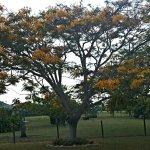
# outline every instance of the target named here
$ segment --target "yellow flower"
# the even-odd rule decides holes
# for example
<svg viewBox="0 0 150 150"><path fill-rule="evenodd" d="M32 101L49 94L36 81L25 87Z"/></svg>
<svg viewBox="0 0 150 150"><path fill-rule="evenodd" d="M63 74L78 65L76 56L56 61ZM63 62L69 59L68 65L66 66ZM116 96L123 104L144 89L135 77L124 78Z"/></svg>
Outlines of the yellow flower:
<svg viewBox="0 0 150 150"><path fill-rule="evenodd" d="M54 18L53 14L49 11L48 11L45 16L44 18L46 22L51 23L52 22Z"/></svg>
<svg viewBox="0 0 150 150"><path fill-rule="evenodd" d="M1 15L0 18L0 23L4 23L6 20L6 18L2 17Z"/></svg>
<svg viewBox="0 0 150 150"><path fill-rule="evenodd" d="M97 85L96 83L96 87L97 89L101 89L105 88L110 90L114 90L115 89L119 86L120 82L120 79L119 78L112 80L113 79L103 80L98 81Z"/></svg>
<svg viewBox="0 0 150 150"><path fill-rule="evenodd" d="M41 23L38 19L34 19L36 20L33 20L33 22L31 26L31 28L35 31L39 28L43 26L42 21Z"/></svg>
<svg viewBox="0 0 150 150"><path fill-rule="evenodd" d="M114 90L115 89L119 86L120 82L120 79L115 79L113 80L109 79L108 82L108 84L106 88L111 89L109 90Z"/></svg>
<svg viewBox="0 0 150 150"><path fill-rule="evenodd" d="M0 47L0 55L4 54L5 50L3 47Z"/></svg>
<svg viewBox="0 0 150 150"><path fill-rule="evenodd" d="M59 25L57 28L57 32L64 32L65 30L65 26L63 25Z"/></svg>
<svg viewBox="0 0 150 150"><path fill-rule="evenodd" d="M31 36L27 39L29 43L31 43L35 41L35 36Z"/></svg>
<svg viewBox="0 0 150 150"><path fill-rule="evenodd" d="M70 25L71 27L75 27L80 24L79 21L80 20L74 19L75 20L71 21Z"/></svg>
<svg viewBox="0 0 150 150"><path fill-rule="evenodd" d="M67 17L69 15L65 10L61 9L57 9L56 12L56 17L59 17L57 18L62 17Z"/></svg>
<svg viewBox="0 0 150 150"><path fill-rule="evenodd" d="M125 18L125 16L121 14L117 14L117 15L112 16L112 22L113 24L117 24L119 22L124 20Z"/></svg>
<svg viewBox="0 0 150 150"><path fill-rule="evenodd" d="M150 69L146 69L144 70L139 74L143 75L146 74L150 74Z"/></svg>
<svg viewBox="0 0 150 150"><path fill-rule="evenodd" d="M35 50L37 51L33 52L32 56L32 60L35 60L40 59L44 64L55 63L59 60L58 56L56 55L45 54L47 53L43 51L45 50Z"/></svg>
<svg viewBox="0 0 150 150"><path fill-rule="evenodd" d="M131 68L135 67L135 64L133 59L128 59L130 60L124 61L123 65L127 67L125 68Z"/></svg>
<svg viewBox="0 0 150 150"><path fill-rule="evenodd" d="M5 72L0 72L0 79L6 79L8 76L9 75Z"/></svg>
<svg viewBox="0 0 150 150"><path fill-rule="evenodd" d="M139 74L141 70L137 69L139 68L135 68L130 70L129 69L128 74Z"/></svg>
<svg viewBox="0 0 150 150"><path fill-rule="evenodd" d="M103 9L97 16L98 21L105 22L107 19L108 14L113 10L113 7L107 7Z"/></svg>
<svg viewBox="0 0 150 150"><path fill-rule="evenodd" d="M118 73L124 73L126 70L127 69L123 66L121 66L117 68Z"/></svg>
<svg viewBox="0 0 150 150"><path fill-rule="evenodd" d="M98 14L99 21L105 21L106 19L107 12L104 10Z"/></svg>
<svg viewBox="0 0 150 150"><path fill-rule="evenodd" d="M37 50L33 52L32 57L33 60L40 59L41 59L45 58L46 54L44 51L40 50Z"/></svg>
<svg viewBox="0 0 150 150"><path fill-rule="evenodd" d="M21 18L22 17L25 15L25 9L20 9L18 14Z"/></svg>
<svg viewBox="0 0 150 150"><path fill-rule="evenodd" d="M52 64L57 62L58 60L58 56L56 55L46 55L43 59L43 63L46 64L52 63Z"/></svg>
<svg viewBox="0 0 150 150"><path fill-rule="evenodd" d="M138 79L134 79L131 83L130 88L133 89L138 88L144 81L144 79L142 78Z"/></svg>
<svg viewBox="0 0 150 150"><path fill-rule="evenodd" d="M5 26L3 22L0 26L0 30L2 31L6 31L11 30L10 26L6 25Z"/></svg>

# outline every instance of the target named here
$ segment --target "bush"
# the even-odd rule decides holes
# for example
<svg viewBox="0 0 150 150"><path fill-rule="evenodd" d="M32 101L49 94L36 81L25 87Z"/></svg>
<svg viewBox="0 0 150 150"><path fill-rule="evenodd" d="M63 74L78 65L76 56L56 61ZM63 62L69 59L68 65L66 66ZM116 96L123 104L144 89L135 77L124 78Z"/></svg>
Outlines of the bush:
<svg viewBox="0 0 150 150"><path fill-rule="evenodd" d="M90 117L87 116L83 117L83 120L89 120L89 118Z"/></svg>
<svg viewBox="0 0 150 150"><path fill-rule="evenodd" d="M75 140L65 139L56 139L51 143L56 146L62 146L60 145L67 146L79 145L92 144L93 144L93 141L89 141L85 139L77 138Z"/></svg>
<svg viewBox="0 0 150 150"><path fill-rule="evenodd" d="M18 115L13 116L11 115L11 111L9 110L4 109L0 109L0 133L3 133L12 131L12 125L14 124L15 129L16 131L20 129L20 125L21 117Z"/></svg>

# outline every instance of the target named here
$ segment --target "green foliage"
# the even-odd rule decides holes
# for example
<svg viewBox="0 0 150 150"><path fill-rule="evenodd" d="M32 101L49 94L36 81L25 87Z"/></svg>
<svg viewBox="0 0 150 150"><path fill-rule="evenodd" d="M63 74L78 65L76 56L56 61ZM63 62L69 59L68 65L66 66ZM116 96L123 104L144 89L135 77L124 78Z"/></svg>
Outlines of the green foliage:
<svg viewBox="0 0 150 150"><path fill-rule="evenodd" d="M93 144L93 141L89 141L85 139L77 138L75 140L65 139L56 139L51 143L56 146L62 146L60 145L67 146L79 145L92 144Z"/></svg>
<svg viewBox="0 0 150 150"><path fill-rule="evenodd" d="M36 105L42 108L39 108L39 110L42 109L43 116L44 115L46 115L50 116L50 120L51 124L56 124L56 122L57 120L59 124L64 124L65 122L66 117L64 109L58 102L57 99L58 98L54 92L49 92L51 93L47 94L47 91L43 91L46 89L40 89L40 93L42 94L46 94L44 96L44 98L39 97L39 95L38 94L34 94L32 97L33 101L32 105Z"/></svg>
<svg viewBox="0 0 150 150"><path fill-rule="evenodd" d="M18 115L13 116L11 115L11 111L6 109L0 109L0 133L8 132L12 131L13 125L16 131L20 129L21 117Z"/></svg>
<svg viewBox="0 0 150 150"><path fill-rule="evenodd" d="M145 117L150 119L150 99L145 97L139 97L136 103L133 108L134 117L141 118L143 118L145 115Z"/></svg>
<svg viewBox="0 0 150 150"><path fill-rule="evenodd" d="M48 115L49 113L49 112L48 108L44 105L36 103L26 102L23 104L23 107L26 111L26 116L35 116Z"/></svg>
<svg viewBox="0 0 150 150"><path fill-rule="evenodd" d="M88 120L90 118L97 118L97 112L100 111L100 106L96 105L97 106L90 106L86 112L84 117L83 118L84 120Z"/></svg>

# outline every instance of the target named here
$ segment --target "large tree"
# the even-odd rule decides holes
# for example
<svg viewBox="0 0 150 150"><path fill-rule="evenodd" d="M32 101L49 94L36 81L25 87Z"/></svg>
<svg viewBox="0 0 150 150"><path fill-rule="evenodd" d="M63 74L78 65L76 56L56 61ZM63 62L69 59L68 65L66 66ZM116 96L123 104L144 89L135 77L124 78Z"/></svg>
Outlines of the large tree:
<svg viewBox="0 0 150 150"><path fill-rule="evenodd" d="M64 107L70 129L70 139L76 139L76 132L77 124L81 116L87 109L92 102L92 99L95 93L95 84L100 76L99 71L105 64L110 63L113 56L123 49L125 53L122 55L121 59L136 52L143 46L150 41L149 23L150 15L149 17L150 4L148 1L143 2L140 0L121 0L114 2L106 2L106 6L103 8L89 6L88 9L81 4L77 6L76 5L70 6L59 5L44 11L35 16L31 15L31 10L27 8L20 9L18 13L9 13L6 15L3 14L4 8L1 7L1 19L4 26L1 26L0 49L0 63L2 70L0 73L2 74L2 80L7 79L7 75L10 75L9 70L14 78L13 73L17 74L18 78L29 79L33 78L40 85L44 87L50 85L53 90L57 94L59 103ZM76 81L73 86L70 86L67 91L64 88L64 75ZM80 107L73 107L71 100L75 99L80 103Z"/></svg>

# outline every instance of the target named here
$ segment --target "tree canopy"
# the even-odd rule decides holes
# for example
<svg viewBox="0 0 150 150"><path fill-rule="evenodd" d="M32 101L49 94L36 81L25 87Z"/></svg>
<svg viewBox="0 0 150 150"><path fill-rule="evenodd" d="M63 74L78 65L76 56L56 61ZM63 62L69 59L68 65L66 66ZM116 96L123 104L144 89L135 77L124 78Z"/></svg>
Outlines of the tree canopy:
<svg viewBox="0 0 150 150"><path fill-rule="evenodd" d="M76 137L76 131L77 123L79 119L89 106L95 93L95 87L98 83L100 76L101 76L100 71L105 65L111 63L116 55L122 52L122 56L116 61L120 62L130 55L130 56L135 53L149 43L150 37L149 23L150 19L149 13L150 9L150 5L149 1L134 0L132 1L128 0L110 1L111 2L106 1L106 6L103 8L90 6L85 8L82 4L69 6L60 5L53 7L41 12L37 15L31 15L31 10L28 8L22 8L17 13L9 12L6 13L6 9L1 6L0 9L0 18L2 26L0 32L0 65L1 67L0 76L1 85L0 89L4 89L7 83L11 83L9 79L14 83L20 79L34 79L37 83L43 87L49 85L54 91L58 97L58 101L65 109L67 116L67 120L70 126L70 135L72 139ZM64 87L64 75L77 81L72 87L70 87L66 90ZM80 103L80 107L73 107L71 100L76 98ZM118 80L115 81L111 80L109 81L114 85L118 84Z"/></svg>
<svg viewBox="0 0 150 150"><path fill-rule="evenodd" d="M100 77L98 82L97 82L96 86L102 93L103 91L109 95L108 105L110 110L110 111L119 110L128 110L129 112L133 111L135 106L141 98L146 100L147 102L150 97L149 92L150 91L149 84L150 79L149 74L150 76L149 61L149 48L146 46L144 49L140 50L131 57L130 56L126 59L120 63L115 62L110 65L110 64L105 66L101 71L101 77Z"/></svg>

